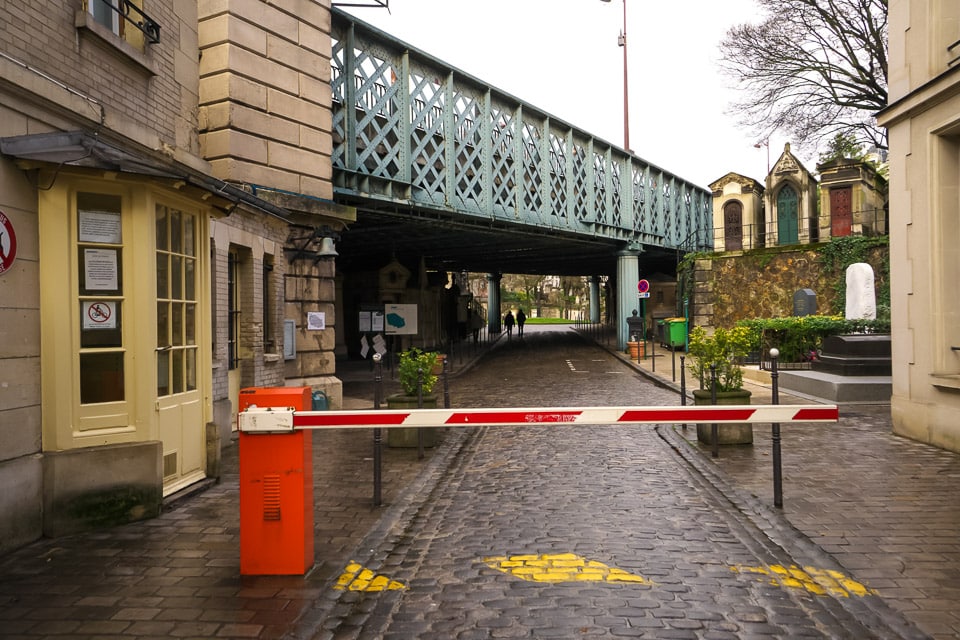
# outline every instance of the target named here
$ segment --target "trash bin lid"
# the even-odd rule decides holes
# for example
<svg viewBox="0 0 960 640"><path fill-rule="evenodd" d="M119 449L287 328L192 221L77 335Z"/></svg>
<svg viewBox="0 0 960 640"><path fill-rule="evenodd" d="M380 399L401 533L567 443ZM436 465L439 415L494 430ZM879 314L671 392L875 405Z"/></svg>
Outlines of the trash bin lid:
<svg viewBox="0 0 960 640"><path fill-rule="evenodd" d="M679 322L683 322L687 319L683 317L676 317L672 318L668 318L663 321L672 323Z"/></svg>

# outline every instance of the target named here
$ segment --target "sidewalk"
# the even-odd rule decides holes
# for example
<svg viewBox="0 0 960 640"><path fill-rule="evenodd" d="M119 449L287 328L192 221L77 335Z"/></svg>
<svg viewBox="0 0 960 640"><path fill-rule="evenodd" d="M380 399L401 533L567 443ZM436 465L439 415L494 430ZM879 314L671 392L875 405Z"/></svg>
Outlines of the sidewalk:
<svg viewBox="0 0 960 640"><path fill-rule="evenodd" d="M889 403L881 404L841 404L838 424L782 425L783 509L774 508L770 428L755 424L753 445L721 447L719 458L711 458L711 447L697 442L695 427L671 429L677 441L698 450L698 465L736 505L768 522L771 538L797 531L811 543L811 553L829 554L850 576L876 590L884 601L932 637L940 639L960 638L960 505L960 455L893 435ZM680 393L680 354L657 347L655 356L633 362L624 354L617 354L641 374ZM745 387L752 391L752 404L771 404L772 388L760 375L745 374ZM828 403L779 390L780 404ZM687 378L687 393L697 385ZM676 379L671 362L676 357Z"/></svg>

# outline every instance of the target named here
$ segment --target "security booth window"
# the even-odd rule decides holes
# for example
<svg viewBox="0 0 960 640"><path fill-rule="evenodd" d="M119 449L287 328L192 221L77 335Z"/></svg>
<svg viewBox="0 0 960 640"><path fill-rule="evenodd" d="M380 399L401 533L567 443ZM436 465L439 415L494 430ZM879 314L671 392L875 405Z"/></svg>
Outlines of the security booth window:
<svg viewBox="0 0 960 640"><path fill-rule="evenodd" d="M121 196L82 192L77 194L78 266L78 289L80 316L80 402L86 404L123 401L125 397L124 371L125 359L122 318L124 297L123 286L123 252L122 247Z"/></svg>

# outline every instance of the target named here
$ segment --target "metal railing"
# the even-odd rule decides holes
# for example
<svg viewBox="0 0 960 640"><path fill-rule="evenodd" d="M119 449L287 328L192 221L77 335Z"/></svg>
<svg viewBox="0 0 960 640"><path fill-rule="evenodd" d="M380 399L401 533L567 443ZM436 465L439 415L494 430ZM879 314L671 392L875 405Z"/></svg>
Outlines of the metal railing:
<svg viewBox="0 0 960 640"><path fill-rule="evenodd" d="M808 224L789 238L790 242L780 242L778 236L777 222L773 221L762 225L749 224L740 226L739 234L731 235L728 229L718 228L713 229L713 246L715 251L728 251L747 250L767 247L806 244L829 240L833 238L849 236L880 236L889 234L888 215L885 210L875 208L852 213L848 221L831 225L829 221L824 223L831 226L812 226Z"/></svg>
<svg viewBox="0 0 960 640"><path fill-rule="evenodd" d="M131 0L90 0L93 2L98 2L102 6L116 13L125 21L143 33L148 41L153 44L159 43L160 39L160 25L154 20L148 16Z"/></svg>

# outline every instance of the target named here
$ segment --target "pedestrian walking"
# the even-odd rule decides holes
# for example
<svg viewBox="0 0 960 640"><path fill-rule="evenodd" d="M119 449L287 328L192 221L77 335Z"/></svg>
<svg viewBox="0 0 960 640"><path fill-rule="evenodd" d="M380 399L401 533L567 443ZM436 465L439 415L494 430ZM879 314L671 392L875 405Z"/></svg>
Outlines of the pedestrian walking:
<svg viewBox="0 0 960 640"><path fill-rule="evenodd" d="M507 331L508 339L512 339L512 333L515 323L515 318L511 310L508 311L504 318L504 325Z"/></svg>
<svg viewBox="0 0 960 640"><path fill-rule="evenodd" d="M526 319L526 316L522 308L519 308L516 318L516 322L518 331L518 337L521 338L523 337L523 332Z"/></svg>

